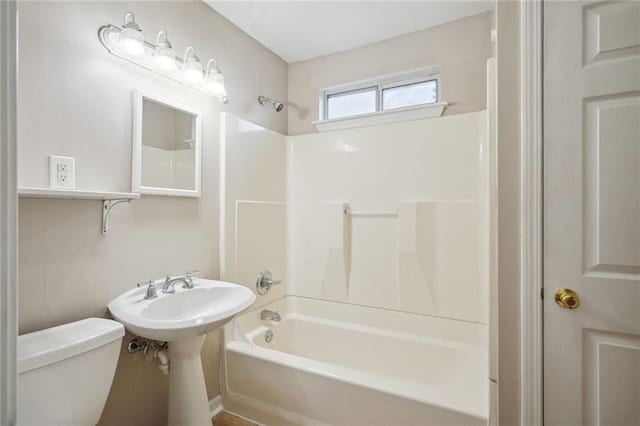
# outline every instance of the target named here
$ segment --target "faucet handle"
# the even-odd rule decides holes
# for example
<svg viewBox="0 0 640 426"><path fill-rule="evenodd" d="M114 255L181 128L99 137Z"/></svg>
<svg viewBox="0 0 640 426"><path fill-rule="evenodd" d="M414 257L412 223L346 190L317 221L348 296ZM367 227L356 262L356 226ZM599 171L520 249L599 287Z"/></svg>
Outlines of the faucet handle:
<svg viewBox="0 0 640 426"><path fill-rule="evenodd" d="M149 281L141 282L137 283L137 287L141 287L147 285L146 293L145 294L144 298L145 300L155 298L157 297L157 290L155 285L154 284L154 280L147 280Z"/></svg>
<svg viewBox="0 0 640 426"><path fill-rule="evenodd" d="M281 284L281 280L273 280L271 272L267 270L264 270L258 275L256 283L256 289L259 295L263 295L267 294L270 290L273 285Z"/></svg>
<svg viewBox="0 0 640 426"><path fill-rule="evenodd" d="M184 287L188 289L192 289L194 286L193 280L192 279L194 274L197 274L201 271L197 270L193 270L191 271L187 271L186 274L186 280L185 278L186 283L185 283Z"/></svg>

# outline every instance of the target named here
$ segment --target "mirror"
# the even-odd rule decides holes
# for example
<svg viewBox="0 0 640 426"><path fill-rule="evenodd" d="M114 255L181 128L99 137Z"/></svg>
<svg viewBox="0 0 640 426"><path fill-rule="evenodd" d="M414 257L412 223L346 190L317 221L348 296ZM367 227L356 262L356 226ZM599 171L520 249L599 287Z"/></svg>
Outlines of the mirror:
<svg viewBox="0 0 640 426"><path fill-rule="evenodd" d="M200 197L201 139L201 115L193 109L165 100L136 91L134 103L134 134L132 183L133 191L143 194Z"/></svg>

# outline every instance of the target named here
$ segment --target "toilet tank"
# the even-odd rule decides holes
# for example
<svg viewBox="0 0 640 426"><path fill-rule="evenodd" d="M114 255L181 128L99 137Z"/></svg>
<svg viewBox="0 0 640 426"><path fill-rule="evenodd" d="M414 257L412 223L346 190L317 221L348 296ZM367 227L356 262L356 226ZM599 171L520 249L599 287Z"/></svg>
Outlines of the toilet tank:
<svg viewBox="0 0 640 426"><path fill-rule="evenodd" d="M95 425L100 419L113 379L119 356L124 329L123 325L115 321L98 318L91 318L19 336L18 341L18 426L43 425Z"/></svg>

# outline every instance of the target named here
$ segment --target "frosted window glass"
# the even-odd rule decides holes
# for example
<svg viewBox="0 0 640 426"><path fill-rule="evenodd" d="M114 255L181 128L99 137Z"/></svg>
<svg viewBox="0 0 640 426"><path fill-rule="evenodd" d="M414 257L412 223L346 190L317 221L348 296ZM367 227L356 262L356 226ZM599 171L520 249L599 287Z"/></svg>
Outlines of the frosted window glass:
<svg viewBox="0 0 640 426"><path fill-rule="evenodd" d="M401 86L383 89L383 110L412 106L437 102L438 93L437 80L430 80L428 81Z"/></svg>
<svg viewBox="0 0 640 426"><path fill-rule="evenodd" d="M376 112L376 88L371 88L370 90L334 95L330 95L327 100L327 119L332 119L368 113Z"/></svg>

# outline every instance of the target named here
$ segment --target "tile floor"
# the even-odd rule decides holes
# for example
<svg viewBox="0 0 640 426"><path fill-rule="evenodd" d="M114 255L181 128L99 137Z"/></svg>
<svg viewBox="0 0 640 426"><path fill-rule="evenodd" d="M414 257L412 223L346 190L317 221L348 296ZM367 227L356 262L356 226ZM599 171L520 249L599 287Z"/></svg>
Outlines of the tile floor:
<svg viewBox="0 0 640 426"><path fill-rule="evenodd" d="M250 422L246 420L224 411L222 411L213 418L212 423L213 426L258 426L257 424Z"/></svg>

